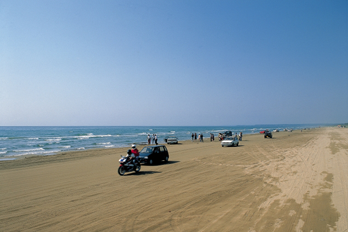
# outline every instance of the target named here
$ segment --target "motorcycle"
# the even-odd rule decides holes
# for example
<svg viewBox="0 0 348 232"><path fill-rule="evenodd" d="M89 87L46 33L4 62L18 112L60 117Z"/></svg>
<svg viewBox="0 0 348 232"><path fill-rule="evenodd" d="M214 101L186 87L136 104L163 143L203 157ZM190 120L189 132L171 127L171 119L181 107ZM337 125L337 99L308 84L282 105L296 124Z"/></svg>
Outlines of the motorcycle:
<svg viewBox="0 0 348 232"><path fill-rule="evenodd" d="M122 176L127 172L130 172L135 171L137 174L140 171L141 167L140 163L137 161L134 162L134 163L126 157L121 155L121 159L119 159L120 166L119 166L118 170L118 174Z"/></svg>

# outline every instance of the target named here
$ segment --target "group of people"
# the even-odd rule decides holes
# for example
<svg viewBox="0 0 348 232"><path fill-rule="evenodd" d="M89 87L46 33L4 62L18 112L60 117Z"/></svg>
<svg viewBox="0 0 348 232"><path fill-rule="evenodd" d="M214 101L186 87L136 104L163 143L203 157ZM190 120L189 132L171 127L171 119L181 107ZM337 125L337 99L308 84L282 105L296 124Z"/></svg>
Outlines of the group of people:
<svg viewBox="0 0 348 232"><path fill-rule="evenodd" d="M158 142L157 134L153 134L152 137L149 133L147 137L148 145L152 144L151 143L151 141L153 145L154 144L158 145L158 144L157 140Z"/></svg>
<svg viewBox="0 0 348 232"><path fill-rule="evenodd" d="M192 138L192 142L196 140L197 140L197 133L192 133L191 138ZM204 142L203 137L203 133L202 133L198 135L198 139L200 142Z"/></svg>
<svg viewBox="0 0 348 232"><path fill-rule="evenodd" d="M192 133L191 137L192 141L192 142L196 140L197 140L197 133ZM198 135L198 139L200 142L204 142L204 141L203 137L204 139L203 133L202 133ZM211 142L214 141L214 134L212 133L210 133L210 140Z"/></svg>

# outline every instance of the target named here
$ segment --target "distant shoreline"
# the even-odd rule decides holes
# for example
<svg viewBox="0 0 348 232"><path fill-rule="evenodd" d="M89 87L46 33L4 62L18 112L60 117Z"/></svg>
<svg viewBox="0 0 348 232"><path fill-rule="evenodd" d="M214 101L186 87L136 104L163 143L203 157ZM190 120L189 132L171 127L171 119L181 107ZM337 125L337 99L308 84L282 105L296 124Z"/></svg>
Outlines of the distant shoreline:
<svg viewBox="0 0 348 232"><path fill-rule="evenodd" d="M304 125L296 124L275 124L273 125L255 125L249 126L219 127L211 126L201 127L197 126L187 127L181 126L177 127L173 126L163 127L137 127L133 126L129 127L125 126L117 127L81 127L77 126L71 127L0 127L0 162L6 162L15 159L20 159L24 157L39 156L50 156L62 152L86 150L104 148L121 148L128 147L132 144L136 144L141 146L147 144L147 135L157 134L159 143L164 143L163 139L167 136L173 136L177 137L179 141L191 140L191 134L195 133L199 134L203 132L204 138L210 137L210 133L213 133L217 139L218 134L230 129L234 133L238 133L242 131L244 135L251 134L257 134L261 130L278 128L281 132L285 128L292 128L295 130L301 127L308 128L309 124ZM311 128L322 127L322 125L310 124Z"/></svg>

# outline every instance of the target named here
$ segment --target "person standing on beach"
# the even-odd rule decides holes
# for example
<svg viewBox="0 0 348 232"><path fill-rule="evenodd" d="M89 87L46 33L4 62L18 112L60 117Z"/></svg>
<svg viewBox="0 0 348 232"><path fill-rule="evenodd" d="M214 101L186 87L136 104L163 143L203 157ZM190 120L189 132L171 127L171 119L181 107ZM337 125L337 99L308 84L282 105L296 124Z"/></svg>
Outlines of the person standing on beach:
<svg viewBox="0 0 348 232"><path fill-rule="evenodd" d="M197 140L197 133L194 134L195 140Z"/></svg>
<svg viewBox="0 0 348 232"><path fill-rule="evenodd" d="M158 141L157 134L155 134L154 137L155 144L158 145L157 139Z"/></svg>
<svg viewBox="0 0 348 232"><path fill-rule="evenodd" d="M154 145L155 143L155 135L154 133L152 137L153 143Z"/></svg>
<svg viewBox="0 0 348 232"><path fill-rule="evenodd" d="M149 146L151 143L151 137L149 133L147 137L148 143Z"/></svg>
<svg viewBox="0 0 348 232"><path fill-rule="evenodd" d="M200 141L203 142L204 142L203 138L203 134L200 134Z"/></svg>
<svg viewBox="0 0 348 232"><path fill-rule="evenodd" d="M240 132L239 135L239 140L242 141L242 132Z"/></svg>
<svg viewBox="0 0 348 232"><path fill-rule="evenodd" d="M192 143L194 140L194 134L193 132L191 136L192 138Z"/></svg>

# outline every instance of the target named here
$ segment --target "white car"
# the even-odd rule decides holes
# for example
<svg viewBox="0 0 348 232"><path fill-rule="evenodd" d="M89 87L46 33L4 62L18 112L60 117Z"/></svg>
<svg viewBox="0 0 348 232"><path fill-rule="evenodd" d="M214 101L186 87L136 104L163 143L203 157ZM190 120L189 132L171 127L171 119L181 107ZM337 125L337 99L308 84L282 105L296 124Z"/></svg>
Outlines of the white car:
<svg viewBox="0 0 348 232"><path fill-rule="evenodd" d="M178 144L178 140L177 137L169 137L165 139L166 143L169 144Z"/></svg>
<svg viewBox="0 0 348 232"><path fill-rule="evenodd" d="M226 137L221 143L222 147L229 146L237 146L239 145L239 141L237 137Z"/></svg>

